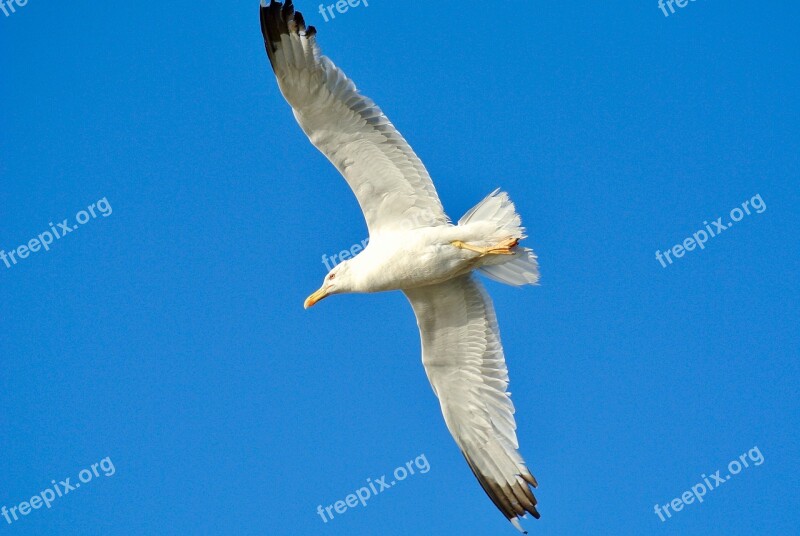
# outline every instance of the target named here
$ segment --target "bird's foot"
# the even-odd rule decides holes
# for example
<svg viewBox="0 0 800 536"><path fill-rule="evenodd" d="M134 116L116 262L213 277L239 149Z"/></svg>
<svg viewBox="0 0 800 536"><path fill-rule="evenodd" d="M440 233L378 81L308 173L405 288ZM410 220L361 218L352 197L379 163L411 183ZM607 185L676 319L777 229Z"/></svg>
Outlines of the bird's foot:
<svg viewBox="0 0 800 536"><path fill-rule="evenodd" d="M488 248L486 254L507 255L513 255L514 253L513 249L519 244L520 239L511 237L502 241L496 245L492 247Z"/></svg>
<svg viewBox="0 0 800 536"><path fill-rule="evenodd" d="M513 255L514 253L513 249L519 244L519 238L507 238L494 246L486 247L475 246L458 240L450 242L455 247L478 253L482 256L491 255Z"/></svg>

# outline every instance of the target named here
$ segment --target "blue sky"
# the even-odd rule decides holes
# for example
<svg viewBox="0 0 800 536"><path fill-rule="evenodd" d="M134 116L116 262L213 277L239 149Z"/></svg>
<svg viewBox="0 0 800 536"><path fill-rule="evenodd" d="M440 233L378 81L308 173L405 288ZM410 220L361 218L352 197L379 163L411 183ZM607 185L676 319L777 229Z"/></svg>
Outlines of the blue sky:
<svg viewBox="0 0 800 536"><path fill-rule="evenodd" d="M4 147L0 161L0 249L9 253L66 219L87 221L48 247L0 269L3 327L0 331L0 505L10 509L64 479L109 459L86 484L9 524L0 516L0 534L475 535L515 533L478 486L449 435L422 368L414 316L401 293L334 297L305 312L301 303L326 274L322 259L366 238L366 225L345 182L303 135L277 88L261 43L256 2L29 2L7 18L0 11L0 127ZM373 0L325 23L316 3L299 2L326 53L384 110L426 163L449 215L455 219L499 185L515 200L541 263L542 284L521 290L490 283L506 350L523 454L537 478L541 520L524 523L532 534L789 534L800 521L794 502L798 494L798 229L799 123L797 6L696 0L666 18L655 2L513 2L501 5ZM324 524L316 506L329 505L423 454L430 467ZM758 194L767 206L664 267L655 257ZM662 523L655 511L756 446L763 458Z"/></svg>

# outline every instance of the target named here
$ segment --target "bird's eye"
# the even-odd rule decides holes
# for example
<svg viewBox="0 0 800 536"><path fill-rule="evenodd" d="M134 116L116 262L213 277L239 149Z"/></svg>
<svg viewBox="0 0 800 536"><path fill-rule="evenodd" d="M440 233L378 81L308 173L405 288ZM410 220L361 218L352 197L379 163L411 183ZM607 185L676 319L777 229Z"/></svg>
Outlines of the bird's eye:
<svg viewBox="0 0 800 536"><path fill-rule="evenodd" d="M336 274L330 274L328 277L329 280L333 280L334 279Z"/></svg>

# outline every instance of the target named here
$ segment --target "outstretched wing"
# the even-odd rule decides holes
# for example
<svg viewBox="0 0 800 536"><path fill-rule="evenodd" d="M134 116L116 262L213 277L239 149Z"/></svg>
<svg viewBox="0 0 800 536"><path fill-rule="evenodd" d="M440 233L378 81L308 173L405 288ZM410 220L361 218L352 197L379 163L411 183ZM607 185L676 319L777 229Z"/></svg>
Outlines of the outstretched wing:
<svg viewBox="0 0 800 536"><path fill-rule="evenodd" d="M479 482L497 507L521 531L517 518L529 512L537 519L536 500L529 486L537 487L536 482L518 451L514 407L506 390L509 380L492 301L481 284L470 274L438 284L404 291L415 312L421 336L423 364L434 391L439 399L446 424Z"/></svg>
<svg viewBox="0 0 800 536"><path fill-rule="evenodd" d="M363 212L371 235L385 232L449 223L428 172L406 141L382 112L370 99L359 94L354 84L327 57L322 56L315 37L316 31L313 26L306 27L301 13L294 10L291 0L283 4L272 0L268 6L263 0L260 8L262 29L266 49L281 91L293 110L298 123L314 145L332 162L345 178L356 196Z"/></svg>

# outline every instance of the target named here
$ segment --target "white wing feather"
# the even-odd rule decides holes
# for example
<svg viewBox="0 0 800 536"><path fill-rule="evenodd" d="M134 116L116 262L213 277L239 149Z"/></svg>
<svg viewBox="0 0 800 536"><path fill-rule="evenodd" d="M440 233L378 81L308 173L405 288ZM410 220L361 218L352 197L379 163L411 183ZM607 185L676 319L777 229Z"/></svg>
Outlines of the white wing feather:
<svg viewBox="0 0 800 536"><path fill-rule="evenodd" d="M404 291L415 312L421 335L423 363L433 389L439 399L446 424L483 488L499 509L518 526L516 518L528 512L538 518L535 499L529 487L537 485L519 453L513 404L507 391L509 380L494 310L489 296L477 280L470 274L438 284Z"/></svg>
<svg viewBox="0 0 800 536"><path fill-rule="evenodd" d="M354 83L326 57L322 55L315 38L316 30L306 26L301 14L294 11L291 1L281 4L275 1L261 7L261 22L267 51L282 93L292 107L296 119L310 140L335 166L347 181L357 198L366 220L370 235L449 223L430 177L423 164L406 141L373 101L359 94Z"/></svg>

